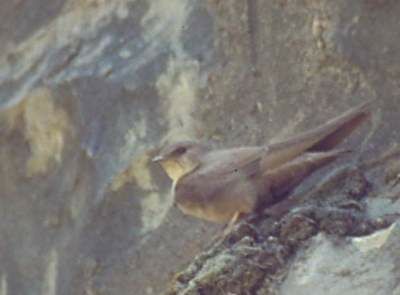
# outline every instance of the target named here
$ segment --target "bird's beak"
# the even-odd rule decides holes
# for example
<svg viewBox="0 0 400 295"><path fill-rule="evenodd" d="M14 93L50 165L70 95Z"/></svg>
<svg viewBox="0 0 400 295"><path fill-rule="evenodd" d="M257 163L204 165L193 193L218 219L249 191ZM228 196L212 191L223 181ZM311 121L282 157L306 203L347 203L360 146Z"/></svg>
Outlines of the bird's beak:
<svg viewBox="0 0 400 295"><path fill-rule="evenodd" d="M154 157L153 157L151 161L155 163L157 163L163 160L165 158L159 155L158 155Z"/></svg>

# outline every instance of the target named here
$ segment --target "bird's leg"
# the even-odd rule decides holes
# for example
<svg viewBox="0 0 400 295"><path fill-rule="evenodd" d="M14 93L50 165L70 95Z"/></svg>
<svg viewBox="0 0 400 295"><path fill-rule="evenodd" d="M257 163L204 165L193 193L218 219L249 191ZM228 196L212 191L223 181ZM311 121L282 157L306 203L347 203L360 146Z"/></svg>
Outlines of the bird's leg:
<svg viewBox="0 0 400 295"><path fill-rule="evenodd" d="M223 239L231 232L232 232L234 226L239 219L241 214L239 211L236 211L228 223L225 227L223 231L222 237Z"/></svg>
<svg viewBox="0 0 400 295"><path fill-rule="evenodd" d="M221 235L219 232L217 235L213 237L211 244L218 244L222 243L225 239L232 231L234 227L234 226L239 219L241 214L239 211L236 211L230 220L224 227Z"/></svg>

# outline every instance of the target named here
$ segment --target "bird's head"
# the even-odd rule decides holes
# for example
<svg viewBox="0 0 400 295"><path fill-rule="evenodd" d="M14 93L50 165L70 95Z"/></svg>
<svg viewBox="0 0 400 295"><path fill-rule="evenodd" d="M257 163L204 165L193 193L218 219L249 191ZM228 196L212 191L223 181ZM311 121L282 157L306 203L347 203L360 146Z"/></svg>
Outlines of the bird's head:
<svg viewBox="0 0 400 295"><path fill-rule="evenodd" d="M163 168L168 175L173 181L177 181L183 176L192 171L200 165L202 156L206 152L207 148L203 145L195 142L189 141L184 141L168 145L162 148L158 154L151 160L154 162L160 163Z"/></svg>

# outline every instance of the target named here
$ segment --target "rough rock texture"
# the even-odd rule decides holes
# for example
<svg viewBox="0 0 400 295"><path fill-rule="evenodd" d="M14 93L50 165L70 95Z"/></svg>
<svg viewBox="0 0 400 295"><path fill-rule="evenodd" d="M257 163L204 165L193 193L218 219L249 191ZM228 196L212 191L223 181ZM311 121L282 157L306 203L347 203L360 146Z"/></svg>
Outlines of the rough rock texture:
<svg viewBox="0 0 400 295"><path fill-rule="evenodd" d="M399 214L385 214L379 217L373 217L366 213L365 200L360 202L360 198L377 197L386 197L373 190L370 183L357 181L357 186L354 181L360 174L359 170L347 169L338 171L321 185L308 193L294 196L308 201L308 205L303 205L282 216L272 218L268 213L251 216L237 224L228 235L215 241L211 247L196 257L187 268L176 275L167 294L311 294L323 292L329 294L397 294L400 283L398 276L398 261L397 254L400 235L398 222ZM355 195L353 190L347 190L342 188L360 189L363 193Z"/></svg>
<svg viewBox="0 0 400 295"><path fill-rule="evenodd" d="M398 276L398 270L399 258L397 254L399 250L399 226L397 222L391 227L385 230L378 232L366 237L349 239L344 243L338 245L333 242L322 235L316 236L311 242L307 250L302 253L297 257L292 265L288 276L282 285L281 294L307 294L314 293L335 294L397 294L400 290L400 282Z"/></svg>
<svg viewBox="0 0 400 295"><path fill-rule="evenodd" d="M173 207L167 177L148 161L158 146L166 141L187 138L206 140L220 146L273 142L317 124L364 100L377 99L373 124L361 128L348 144L355 149L354 157L337 165L356 167L359 161L373 160L396 148L399 142L400 34L398 28L399 2L394 0L311 0L247 1L145 0L26 1L10 0L0 4L0 226L0 294L161 294L176 271L190 264L196 254L208 249L201 257L210 257L192 269L191 275L178 276L179 284L171 283L171 292L181 292L196 274L215 280L227 265L245 265L220 283L216 295L226 290L272 294L290 294L293 289L309 294L313 287L350 294L352 278L363 271L357 291L363 293L366 282L373 285L368 290L399 292L395 278L400 265L394 258L389 270L389 261L399 235L397 227L391 228L388 238L375 249L365 252L358 250L354 238L349 245L344 236L369 235L395 220L391 214L400 212L399 163L389 156L357 173L335 172L339 179L325 181L317 190L309 192L332 167L311 178L296 194L313 197L312 208L296 217L291 212L287 228L284 218L270 228L270 220L264 216L243 223L244 231L234 232L225 242L209 245L220 227L186 217ZM352 260L336 267L332 276L322 271L340 258L350 256ZM383 257L377 273L361 268L375 265L378 253ZM329 217L333 214L338 222L330 228ZM344 277L341 289L330 287ZM243 276L242 269L246 269L246 280L233 279ZM250 264L249 256L256 257L257 264ZM309 281L318 281L321 285L312 285ZM301 269L311 264L315 269Z"/></svg>

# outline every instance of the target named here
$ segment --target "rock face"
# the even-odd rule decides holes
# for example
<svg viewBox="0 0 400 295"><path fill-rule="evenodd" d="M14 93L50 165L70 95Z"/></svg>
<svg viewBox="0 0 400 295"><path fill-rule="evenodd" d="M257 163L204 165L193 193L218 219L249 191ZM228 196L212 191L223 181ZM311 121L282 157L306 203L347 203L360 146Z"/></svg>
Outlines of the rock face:
<svg viewBox="0 0 400 295"><path fill-rule="evenodd" d="M306 294L322 292L326 294L398 294L399 288L398 273L396 269L399 264L399 259L397 254L399 250L399 224L394 224L389 228L366 237L349 239L347 244L337 245L322 235L316 236L311 242L307 249L297 257L292 265L287 277L282 285L281 294Z"/></svg>
<svg viewBox="0 0 400 295"><path fill-rule="evenodd" d="M374 231L388 226L389 222L377 222L382 216L399 212L399 162L381 156L390 150L395 151L400 140L399 123L400 32L398 28L399 2L391 0L275 1L118 0L112 1L21 1L13 0L0 3L0 185L0 294L161 294L174 274L206 248L215 253L192 269L191 275L181 276L179 286L173 283L172 292L182 292L198 274L210 274L201 266L214 265L220 270L230 262L246 263L246 256L218 255L231 248L252 252L252 223L228 243L206 247L221 228L184 216L173 207L169 181L159 168L148 161L157 147L167 141L190 138L209 141L218 147L273 142L315 125L365 100L377 99L373 124L363 128L346 144L355 149L354 164L380 158L361 173L342 174L346 180L325 193L325 197L315 192L320 207L351 207L352 228L336 226L331 232L324 217L314 220L316 212L299 222L305 237L287 244L267 239L258 244L263 265L276 265L264 251L270 248L283 257L274 276L268 277L256 267L250 269L247 283L233 288L240 281L221 282L222 290L248 290L265 294L291 294L293 289L304 294L325 290L335 294L396 294L399 263L394 257L399 235L397 225L386 230L388 238L375 248L360 250L357 240L344 236L373 235ZM300 188L300 194L316 185L318 174ZM362 209L356 214L352 205L343 206L349 199ZM337 224L342 224L348 215L339 215ZM349 260L340 265L333 265L344 257ZM365 177L373 189L362 184ZM281 238L268 230L263 234ZM370 270L376 264L380 271ZM265 224L262 220L255 227Z"/></svg>

